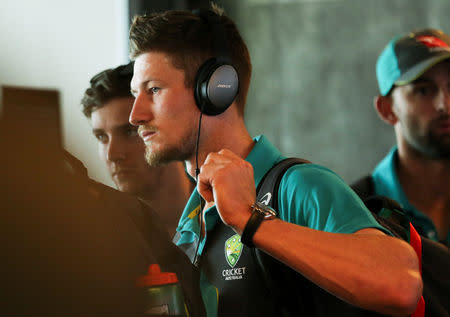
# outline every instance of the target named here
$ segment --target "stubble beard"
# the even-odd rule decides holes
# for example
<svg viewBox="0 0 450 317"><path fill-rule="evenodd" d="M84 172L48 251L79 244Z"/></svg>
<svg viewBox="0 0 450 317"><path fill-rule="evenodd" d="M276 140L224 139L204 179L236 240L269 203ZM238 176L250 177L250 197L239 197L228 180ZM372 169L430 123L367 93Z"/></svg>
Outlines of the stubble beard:
<svg viewBox="0 0 450 317"><path fill-rule="evenodd" d="M443 136L438 134L434 132L434 128L439 124L440 118L431 122L427 129L425 133L421 135L414 133L410 136L410 143L414 148L425 156L433 159L440 160L450 160L450 135ZM418 127L414 124L410 131L418 131Z"/></svg>
<svg viewBox="0 0 450 317"><path fill-rule="evenodd" d="M186 135L176 144L170 144L158 151L152 150L150 147L146 146L145 151L145 158L148 164L153 167L163 166L175 161L185 161L191 158L195 152L196 142L196 131L192 129L190 134Z"/></svg>
<svg viewBox="0 0 450 317"><path fill-rule="evenodd" d="M429 150L431 156L437 159L441 159L450 160L450 136L447 136L445 139L441 136L436 135L432 133L430 133L428 137L428 143L430 148L430 152Z"/></svg>

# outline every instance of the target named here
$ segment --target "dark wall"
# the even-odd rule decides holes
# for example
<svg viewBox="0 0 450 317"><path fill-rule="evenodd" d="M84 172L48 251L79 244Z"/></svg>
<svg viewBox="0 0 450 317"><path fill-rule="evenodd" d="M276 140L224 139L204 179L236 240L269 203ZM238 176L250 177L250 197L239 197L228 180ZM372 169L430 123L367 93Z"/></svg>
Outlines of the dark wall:
<svg viewBox="0 0 450 317"><path fill-rule="evenodd" d="M253 63L253 73L246 113L246 121L252 135L264 133L286 154L303 157L331 168L349 182L370 171L395 142L393 128L379 119L372 106L374 96L378 93L375 72L376 59L384 47L393 36L421 27L436 27L450 33L450 0L293 0L287 1L251 0L226 1L233 6L227 11L235 19L249 47Z"/></svg>

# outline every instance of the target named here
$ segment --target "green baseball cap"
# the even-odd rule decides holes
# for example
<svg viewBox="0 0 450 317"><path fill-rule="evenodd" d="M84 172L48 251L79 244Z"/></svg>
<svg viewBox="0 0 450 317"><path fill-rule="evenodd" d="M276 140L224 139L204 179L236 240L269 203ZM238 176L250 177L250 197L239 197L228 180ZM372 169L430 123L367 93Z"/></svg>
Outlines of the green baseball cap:
<svg viewBox="0 0 450 317"><path fill-rule="evenodd" d="M390 92L394 85L405 85L412 82L418 78L431 67L444 60L450 58L450 36L440 30L434 29L420 29L407 34L394 37L384 49L378 58L376 65L376 75L381 95L385 96Z"/></svg>

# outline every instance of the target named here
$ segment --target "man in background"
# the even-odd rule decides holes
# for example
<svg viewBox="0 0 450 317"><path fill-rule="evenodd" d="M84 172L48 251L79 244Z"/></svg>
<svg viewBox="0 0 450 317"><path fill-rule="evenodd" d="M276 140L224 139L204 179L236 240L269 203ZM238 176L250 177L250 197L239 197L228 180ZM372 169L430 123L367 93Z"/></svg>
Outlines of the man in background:
<svg viewBox="0 0 450 317"><path fill-rule="evenodd" d="M382 120L394 127L397 143L376 167L371 175L360 180L351 186L363 197L374 194L390 197L401 204L415 227L422 235L436 241L440 241L448 246L450 239L450 121L450 37L441 31L434 29L422 29L411 33L393 38L384 49L377 61L376 71L380 94L374 100L375 109Z"/></svg>
<svg viewBox="0 0 450 317"><path fill-rule="evenodd" d="M133 63L112 69L107 69L94 76L90 81L90 86L85 92L81 102L85 116L90 119L93 134L98 142L98 153L101 160L105 162L114 183L118 190L136 195L149 204L159 215L171 235L175 233L180 215L193 187L193 183L189 179L181 162L175 162L158 167L150 167L145 160L145 145L137 133L137 127L133 126L128 122L134 99L130 92L130 83L133 73Z"/></svg>

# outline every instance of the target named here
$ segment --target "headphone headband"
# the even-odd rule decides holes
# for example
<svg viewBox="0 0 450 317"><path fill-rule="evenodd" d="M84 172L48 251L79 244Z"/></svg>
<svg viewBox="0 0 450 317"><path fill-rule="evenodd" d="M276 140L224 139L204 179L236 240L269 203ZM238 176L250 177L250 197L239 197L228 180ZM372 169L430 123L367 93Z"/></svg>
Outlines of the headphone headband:
<svg viewBox="0 0 450 317"><path fill-rule="evenodd" d="M197 14L209 27L211 35L213 33L212 42L212 51L214 55L217 59L222 59L226 61L232 63L229 56L228 41L226 34L226 30L222 22L220 16L211 10L196 10Z"/></svg>

